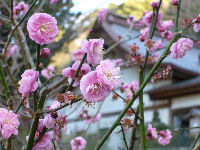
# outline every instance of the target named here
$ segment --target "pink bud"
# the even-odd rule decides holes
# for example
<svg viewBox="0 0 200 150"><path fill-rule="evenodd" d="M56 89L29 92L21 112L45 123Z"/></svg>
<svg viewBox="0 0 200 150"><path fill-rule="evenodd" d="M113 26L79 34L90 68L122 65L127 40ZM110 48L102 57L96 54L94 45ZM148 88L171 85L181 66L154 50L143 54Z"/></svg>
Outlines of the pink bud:
<svg viewBox="0 0 200 150"><path fill-rule="evenodd" d="M43 48L40 53L40 57L43 58L48 58L50 55L50 49L48 48Z"/></svg>
<svg viewBox="0 0 200 150"><path fill-rule="evenodd" d="M152 2L151 5L153 8L157 8L158 6L158 2Z"/></svg>
<svg viewBox="0 0 200 150"><path fill-rule="evenodd" d="M178 5L178 0L171 0L171 4L174 5Z"/></svg>
<svg viewBox="0 0 200 150"><path fill-rule="evenodd" d="M139 40L142 42L144 42L144 37L143 36L139 36Z"/></svg>
<svg viewBox="0 0 200 150"><path fill-rule="evenodd" d="M41 67L43 67L43 63L41 62L40 61L39 67L43 68Z"/></svg>

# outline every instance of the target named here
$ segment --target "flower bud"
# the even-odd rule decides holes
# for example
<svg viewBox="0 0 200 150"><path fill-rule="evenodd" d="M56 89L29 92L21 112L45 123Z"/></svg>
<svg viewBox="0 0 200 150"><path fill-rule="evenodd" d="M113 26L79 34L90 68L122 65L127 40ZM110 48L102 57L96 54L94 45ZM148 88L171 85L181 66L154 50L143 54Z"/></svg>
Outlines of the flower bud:
<svg viewBox="0 0 200 150"><path fill-rule="evenodd" d="M178 5L178 0L171 0L171 4L174 5Z"/></svg>
<svg viewBox="0 0 200 150"><path fill-rule="evenodd" d="M48 58L50 55L50 49L48 48L44 48L41 50L40 57L43 58Z"/></svg>
<svg viewBox="0 0 200 150"><path fill-rule="evenodd" d="M151 5L153 8L157 8L158 6L158 2L152 2Z"/></svg>

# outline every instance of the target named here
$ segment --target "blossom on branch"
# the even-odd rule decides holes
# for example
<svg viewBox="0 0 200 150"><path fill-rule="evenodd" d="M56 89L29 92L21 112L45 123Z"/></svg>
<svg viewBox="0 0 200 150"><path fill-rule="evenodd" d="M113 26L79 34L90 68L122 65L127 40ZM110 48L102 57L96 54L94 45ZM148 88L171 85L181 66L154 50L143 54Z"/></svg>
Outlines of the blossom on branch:
<svg viewBox="0 0 200 150"><path fill-rule="evenodd" d="M22 79L19 82L20 88L19 86L19 91L22 95L24 97L28 97L30 93L30 92L34 92L38 87L37 79L39 74L39 72L32 69L27 69L29 70L25 70L25 72L21 75Z"/></svg>
<svg viewBox="0 0 200 150"><path fill-rule="evenodd" d="M76 137L76 138L71 140L70 142L72 149L73 150L83 150L85 147L87 143L85 139L82 137Z"/></svg>
<svg viewBox="0 0 200 150"><path fill-rule="evenodd" d="M68 82L70 83L72 80L73 76L74 76L76 71L78 68L80 64L80 61L76 61L72 66L73 67L68 67L62 70L62 74L64 77L68 77ZM73 83L73 87L75 87L79 85L80 81L83 76L84 75L91 71L91 67L87 64L85 63L84 65L83 63L77 77L75 78L75 82Z"/></svg>
<svg viewBox="0 0 200 150"><path fill-rule="evenodd" d="M80 89L82 94L84 98L85 99L90 102L99 102L104 101L105 98L110 94L111 90L104 84L98 80L97 72L95 71L93 71L83 76L80 82Z"/></svg>
<svg viewBox="0 0 200 150"><path fill-rule="evenodd" d="M86 54L87 52L87 62L92 64L94 66L99 64L101 60L102 62L103 58L103 48L104 40L102 39L90 39L89 41L87 40L83 40L81 43L81 50L83 50Z"/></svg>
<svg viewBox="0 0 200 150"><path fill-rule="evenodd" d="M73 52L72 53L72 59L73 61L77 61L77 60L81 61L85 53L84 51L80 49L81 50L77 50Z"/></svg>
<svg viewBox="0 0 200 150"><path fill-rule="evenodd" d="M148 140L152 140L157 138L158 137L157 133L156 128L152 128L152 124L149 123L148 125L146 139Z"/></svg>
<svg viewBox="0 0 200 150"><path fill-rule="evenodd" d="M37 43L41 45L46 44L52 43L54 40L58 32L57 21L55 18L50 15L46 13L34 13L29 19L27 24L27 28L29 35L30 38Z"/></svg>
<svg viewBox="0 0 200 150"><path fill-rule="evenodd" d="M173 43L171 47L170 48L170 52L171 50L170 56L175 59L179 58L183 58L181 57L185 56L186 52L192 49L193 45L193 41L187 38L180 38L177 42Z"/></svg>
<svg viewBox="0 0 200 150"><path fill-rule="evenodd" d="M199 32L200 30L200 14L196 17L197 19L197 20L195 24L194 23L194 28L193 28L195 32Z"/></svg>
<svg viewBox="0 0 200 150"><path fill-rule="evenodd" d="M120 72L120 67L115 67L115 65L112 61L106 60L100 62L100 65L97 66L96 69L98 80L108 87L109 89L114 90L115 90L120 83L120 79L119 81L120 75L119 76Z"/></svg>
<svg viewBox="0 0 200 150"><path fill-rule="evenodd" d="M42 70L41 72L42 76L46 78L46 79L50 79L53 75L55 71L55 70L54 66L49 65L47 68Z"/></svg>
<svg viewBox="0 0 200 150"><path fill-rule="evenodd" d="M102 8L98 13L97 15L98 19L98 23L101 24L102 24L105 19L106 16L108 12L108 10L104 8Z"/></svg>
<svg viewBox="0 0 200 150"><path fill-rule="evenodd" d="M3 137L7 139L13 134L16 135L18 134L18 130L17 130L20 123L16 114L15 113L14 114L12 110L8 111L8 110L4 108L0 108L0 129Z"/></svg>
<svg viewBox="0 0 200 150"><path fill-rule="evenodd" d="M26 3L23 1L21 2L19 2L16 6L14 3L13 10L13 17L15 18L19 18L23 16L21 15L24 15L28 10L28 4L24 4Z"/></svg>
<svg viewBox="0 0 200 150"><path fill-rule="evenodd" d="M172 138L171 131L169 130L165 130L167 131L159 131L159 134L160 136L158 140L158 143L164 146L170 143L170 139Z"/></svg>

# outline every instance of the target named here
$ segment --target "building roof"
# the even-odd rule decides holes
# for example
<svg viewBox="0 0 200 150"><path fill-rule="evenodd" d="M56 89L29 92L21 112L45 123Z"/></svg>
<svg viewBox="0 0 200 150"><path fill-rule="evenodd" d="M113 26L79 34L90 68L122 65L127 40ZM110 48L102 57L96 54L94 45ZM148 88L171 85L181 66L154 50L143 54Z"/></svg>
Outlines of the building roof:
<svg viewBox="0 0 200 150"><path fill-rule="evenodd" d="M177 97L185 95L193 94L198 93L200 93L200 77L196 77L196 78L191 79L177 83L174 84L170 86L157 88L152 90L146 91L146 93L148 93L152 101L153 100L157 100L168 99L173 97Z"/></svg>
<svg viewBox="0 0 200 150"><path fill-rule="evenodd" d="M93 28L93 32L90 33L89 38L102 38L103 32L102 34L102 30L108 35L110 39L104 42L110 45L111 45L119 41L119 35L123 37L125 34L126 36L127 32L129 37L136 37L140 34L139 29L142 27L134 27L134 29L129 32L128 29L129 29L129 25L126 20L126 18L116 14L109 12L103 24L99 24L96 22ZM165 58L163 62L164 63L174 64L173 65L173 66L177 66L178 68L183 69L199 74L200 72L200 62L199 58L200 54L200 50L199 49L194 47L191 51L187 52L187 54L181 59L176 60L169 57ZM136 38L135 38L119 45L118 48L122 49L128 53L129 51L129 45L136 43L140 48L140 53L144 55L146 51L146 48L145 48L143 43L138 40L140 39ZM156 40L161 39L160 34L156 33L153 39ZM165 41L164 40L164 48L168 43L169 42ZM165 50L163 49L164 50L159 50L158 53L161 54ZM106 42L110 41L109 42L109 43Z"/></svg>

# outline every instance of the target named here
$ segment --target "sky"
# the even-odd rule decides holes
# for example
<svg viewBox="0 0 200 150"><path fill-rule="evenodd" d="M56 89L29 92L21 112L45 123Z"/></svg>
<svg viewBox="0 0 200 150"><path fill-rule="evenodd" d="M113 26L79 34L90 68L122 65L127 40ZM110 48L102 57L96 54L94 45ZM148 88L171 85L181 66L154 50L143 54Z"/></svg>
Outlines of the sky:
<svg viewBox="0 0 200 150"><path fill-rule="evenodd" d="M76 12L81 11L83 14L92 12L93 11L97 8L107 8L110 3L115 3L113 4L119 5L123 3L125 1L123 0L73 0L75 6L71 9L72 11Z"/></svg>

